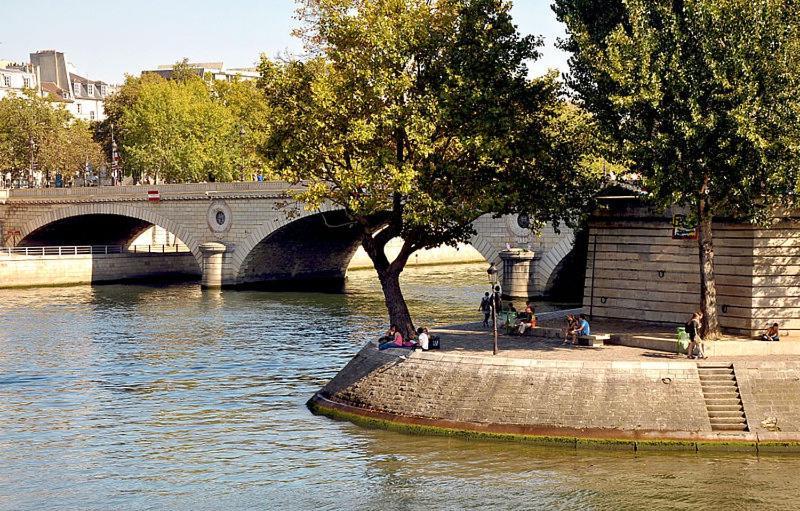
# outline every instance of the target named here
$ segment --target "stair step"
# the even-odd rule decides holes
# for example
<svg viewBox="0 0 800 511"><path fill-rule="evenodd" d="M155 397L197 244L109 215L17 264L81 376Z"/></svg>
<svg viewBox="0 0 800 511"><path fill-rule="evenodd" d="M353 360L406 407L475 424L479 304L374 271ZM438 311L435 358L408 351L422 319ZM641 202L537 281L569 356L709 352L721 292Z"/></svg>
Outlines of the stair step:
<svg viewBox="0 0 800 511"><path fill-rule="evenodd" d="M731 394L739 394L736 388L732 385L702 385L703 389L703 394L710 392L723 392Z"/></svg>
<svg viewBox="0 0 800 511"><path fill-rule="evenodd" d="M706 398L705 402L707 406L712 405L734 405L741 406L741 400L735 397L729 398Z"/></svg>
<svg viewBox="0 0 800 511"><path fill-rule="evenodd" d="M727 424L721 425L712 425L712 430L719 431L747 431L747 424L735 425L731 425Z"/></svg>
<svg viewBox="0 0 800 511"><path fill-rule="evenodd" d="M702 368L698 367L698 371L700 375L725 375L725 376L734 374L733 369L729 368Z"/></svg>
<svg viewBox="0 0 800 511"><path fill-rule="evenodd" d="M708 381L730 381L735 383L735 377L733 374L725 375L707 375L701 373L699 376L701 382Z"/></svg>
<svg viewBox="0 0 800 511"><path fill-rule="evenodd" d="M720 419L737 418L742 420L746 422L743 412L740 410L709 410L708 414L711 420Z"/></svg>
<svg viewBox="0 0 800 511"><path fill-rule="evenodd" d="M737 416L733 417L710 417L710 421L714 424L733 424L746 423L746 419L742 416Z"/></svg>
<svg viewBox="0 0 800 511"><path fill-rule="evenodd" d="M726 412L735 411L743 414L743 406L736 404L732 404L730 405L707 405L707 409L709 413L714 412Z"/></svg>

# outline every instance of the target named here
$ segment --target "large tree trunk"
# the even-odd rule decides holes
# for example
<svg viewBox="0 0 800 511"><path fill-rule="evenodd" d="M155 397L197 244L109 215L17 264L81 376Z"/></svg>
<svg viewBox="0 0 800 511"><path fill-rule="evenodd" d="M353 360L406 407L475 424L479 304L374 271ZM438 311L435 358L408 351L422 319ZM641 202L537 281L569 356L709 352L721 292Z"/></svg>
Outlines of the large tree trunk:
<svg viewBox="0 0 800 511"><path fill-rule="evenodd" d="M400 272L389 270L382 271L377 271L384 295L385 302L389 316L390 325L395 325L401 332L405 339L409 339L414 333L414 327L412 319L401 289L399 281Z"/></svg>
<svg viewBox="0 0 800 511"><path fill-rule="evenodd" d="M400 287L399 278L410 256L414 251L413 246L406 241L394 261L389 262L384 251L386 245L399 231L396 227L390 226L374 236L368 232L364 233L361 244L372 261L379 278L384 295L385 303L389 316L390 325L396 325L407 340L414 334L414 327L412 319Z"/></svg>
<svg viewBox="0 0 800 511"><path fill-rule="evenodd" d="M719 325L717 313L717 296L714 269L714 252L712 232L712 226L713 216L707 193L708 179L706 177L698 203L698 210L699 232L698 240L700 267L700 285L703 332L706 338L713 339L719 336Z"/></svg>

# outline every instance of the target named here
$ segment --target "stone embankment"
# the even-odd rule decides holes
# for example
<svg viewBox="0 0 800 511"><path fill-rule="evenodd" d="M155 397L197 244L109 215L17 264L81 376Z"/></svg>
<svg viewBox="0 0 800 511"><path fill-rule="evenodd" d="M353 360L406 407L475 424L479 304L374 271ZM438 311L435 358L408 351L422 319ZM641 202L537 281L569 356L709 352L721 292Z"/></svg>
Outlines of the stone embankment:
<svg viewBox="0 0 800 511"><path fill-rule="evenodd" d="M733 450L768 451L800 450L800 361L741 360L731 363L716 361L699 368L726 368L724 378L732 378L733 395L700 373L696 362L676 359L608 360L593 358L591 350L577 358L523 358L452 352L410 352L406 350L388 350L381 352L370 342L308 403L313 412L370 426L402 431L474 437L489 437L577 447L638 449Z"/></svg>
<svg viewBox="0 0 800 511"><path fill-rule="evenodd" d="M140 253L57 255L0 255L0 288L51 286L83 284L159 278L167 276L171 278L199 278L201 272L195 256L188 252L176 253Z"/></svg>

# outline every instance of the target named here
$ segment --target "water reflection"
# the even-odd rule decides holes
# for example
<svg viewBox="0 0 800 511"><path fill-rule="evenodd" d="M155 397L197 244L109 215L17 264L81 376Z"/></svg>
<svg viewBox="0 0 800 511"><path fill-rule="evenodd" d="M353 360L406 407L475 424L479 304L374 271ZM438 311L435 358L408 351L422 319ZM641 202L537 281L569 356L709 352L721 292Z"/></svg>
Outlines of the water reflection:
<svg viewBox="0 0 800 511"><path fill-rule="evenodd" d="M108 286L0 291L0 509L433 509L687 509L692 508L771 509L800 507L794 474L800 463L795 457L706 456L678 454L587 453L510 444L400 435L313 416L305 408L305 400L349 360L366 339L385 328L382 297L370 271L352 272L345 294L229 292L207 293L190 284L166 287ZM420 324L478 319L477 304L485 288L485 264L410 270L403 277L411 308Z"/></svg>

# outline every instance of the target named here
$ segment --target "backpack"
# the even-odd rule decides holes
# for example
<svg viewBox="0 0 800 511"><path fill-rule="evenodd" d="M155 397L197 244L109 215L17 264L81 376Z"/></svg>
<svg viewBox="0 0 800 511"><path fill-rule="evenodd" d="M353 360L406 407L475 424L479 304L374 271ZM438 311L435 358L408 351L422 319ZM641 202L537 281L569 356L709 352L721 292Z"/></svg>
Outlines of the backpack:
<svg viewBox="0 0 800 511"><path fill-rule="evenodd" d="M696 331L695 324L693 320L689 320L685 325L685 330L687 334L691 337L692 335L696 335Z"/></svg>
<svg viewBox="0 0 800 511"><path fill-rule="evenodd" d="M488 311L492 308L491 307L490 303L491 299L487 297L483 297L481 301L480 308L483 311Z"/></svg>

